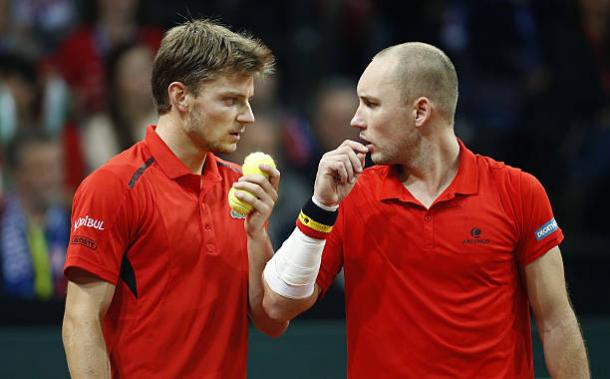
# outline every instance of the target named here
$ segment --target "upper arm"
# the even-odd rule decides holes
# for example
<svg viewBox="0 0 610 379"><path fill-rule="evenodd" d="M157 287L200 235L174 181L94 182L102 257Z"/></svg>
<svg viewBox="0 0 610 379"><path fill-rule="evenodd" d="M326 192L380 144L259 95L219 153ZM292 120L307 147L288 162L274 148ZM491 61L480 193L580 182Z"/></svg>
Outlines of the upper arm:
<svg viewBox="0 0 610 379"><path fill-rule="evenodd" d="M115 292L115 285L101 279L83 270L72 268L70 274L70 279L68 283L65 312L67 318L75 318L92 320L97 319L101 320L109 307Z"/></svg>
<svg viewBox="0 0 610 379"><path fill-rule="evenodd" d="M563 232L555 220L550 202L544 188L540 182L533 176L522 171L519 176L520 180L520 187L518 190L518 196L514 199L520 199L518 219L520 236L519 245L517 249L517 258L521 267L526 267L537 260L562 242L563 238Z"/></svg>
<svg viewBox="0 0 610 379"><path fill-rule="evenodd" d="M559 248L555 246L546 253L525 267L525 277L529 300L536 319L542 325L549 322L553 322L571 309L567 293L564 274L563 262Z"/></svg>
<svg viewBox="0 0 610 379"><path fill-rule="evenodd" d="M124 175L119 176L110 170L102 169L95 172L91 175L80 185L74 198L70 242L68 246L64 268L67 278L72 281L70 271L77 268L90 273L100 279L115 284L119 281L121 262L132 241L133 232L138 226L137 220L138 206L129 195L129 190Z"/></svg>

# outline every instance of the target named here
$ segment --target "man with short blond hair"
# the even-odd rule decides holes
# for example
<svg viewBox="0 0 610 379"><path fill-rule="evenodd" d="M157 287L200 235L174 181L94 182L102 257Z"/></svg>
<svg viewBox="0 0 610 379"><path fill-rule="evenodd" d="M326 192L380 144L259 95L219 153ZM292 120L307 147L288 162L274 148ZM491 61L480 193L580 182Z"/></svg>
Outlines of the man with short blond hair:
<svg viewBox="0 0 610 379"><path fill-rule="evenodd" d="M145 139L112 159L85 179L75 194L72 216L73 227L65 265L65 274L69 280L62 336L72 378L244 378L246 374L248 315L257 328L271 336L279 336L288 324L270 319L262 308L262 269L273 252L265 226L277 198L279 172L271 166L260 165L269 178L258 175L241 176L240 167L220 159L215 154L233 152L245 128L255 122L250 102L254 90L253 78L272 71L274 58L270 50L258 40L234 32L210 20L193 20L168 30L153 64L152 88L159 115L158 124L149 126ZM231 218L227 198L230 187L249 191L247 195L237 194L239 199L253 205L253 212L244 220Z"/></svg>

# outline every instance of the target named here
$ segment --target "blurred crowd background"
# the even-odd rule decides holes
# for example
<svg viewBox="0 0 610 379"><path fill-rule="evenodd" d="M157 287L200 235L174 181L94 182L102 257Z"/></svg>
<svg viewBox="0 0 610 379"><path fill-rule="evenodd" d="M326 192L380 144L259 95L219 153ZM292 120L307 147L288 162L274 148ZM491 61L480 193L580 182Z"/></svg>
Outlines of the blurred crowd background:
<svg viewBox="0 0 610 379"><path fill-rule="evenodd" d="M298 209L310 195L320 154L357 135L348 124L357 106L356 82L373 55L384 47L406 41L430 42L446 51L457 67L461 88L455 132L471 149L533 173L546 187L558 221L567 237L562 247L573 303L579 315L610 315L610 221L610 0L492 0L482 1L448 0L379 1L367 0L213 0L209 1L115 0L0 0L0 290L0 325L60 324L66 285L61 272L69 237L71 197L81 180L107 160L143 137L146 127L157 119L150 91L151 62L165 30L190 17L213 17L238 30L246 30L263 39L277 55L277 74L257 81L253 106L257 122L246 130L237 152L224 158L241 164L246 153L259 149L275 156L282 172L280 199L269 226L276 249L293 228ZM341 284L305 317L343 317Z"/></svg>

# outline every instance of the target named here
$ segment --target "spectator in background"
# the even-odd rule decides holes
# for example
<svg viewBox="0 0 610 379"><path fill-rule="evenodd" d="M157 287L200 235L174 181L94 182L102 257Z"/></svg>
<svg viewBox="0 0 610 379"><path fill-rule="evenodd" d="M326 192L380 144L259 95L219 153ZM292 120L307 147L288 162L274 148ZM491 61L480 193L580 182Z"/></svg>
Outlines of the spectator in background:
<svg viewBox="0 0 610 379"><path fill-rule="evenodd" d="M17 48L27 48L30 52L36 56L46 55L53 52L60 40L65 37L74 25L77 19L76 9L74 0L12 0L10 14L14 28L20 38L16 41L18 44Z"/></svg>
<svg viewBox="0 0 610 379"><path fill-rule="evenodd" d="M357 139L358 135L349 125L351 118L357 107L357 98L355 94L355 84L342 77L331 76L320 81L312 103L310 104L309 123L295 117L284 120L283 141L287 154L288 163L293 167L301 171L303 175L309 179L315 178L317 163L323 152L330 150L338 143L346 139Z"/></svg>
<svg viewBox="0 0 610 379"><path fill-rule="evenodd" d="M29 128L40 129L57 139L65 153L70 159L65 161L65 176L67 188L74 188L82 179L83 172L80 145L77 141L76 127L67 118L67 91L62 79L52 75L46 77L41 77L36 62L21 53L8 52L0 55L0 144L2 149L20 130Z"/></svg>
<svg viewBox="0 0 610 379"><path fill-rule="evenodd" d="M3 36L0 40L0 51L5 50L9 42L7 36L11 28L11 23L9 14L10 10L10 2L7 0L0 0L0 35Z"/></svg>
<svg viewBox="0 0 610 379"><path fill-rule="evenodd" d="M35 298L44 300L64 296L66 283L63 274L63 264L68 243L70 224L69 215L64 202L62 152L59 142L35 129L24 129L18 133L9 145L7 157L8 167L13 176L13 186L5 197L4 208L0 218L0 265L2 269L2 286L4 294L13 297L31 299Z"/></svg>
<svg viewBox="0 0 610 379"><path fill-rule="evenodd" d="M345 78L337 77L330 77L323 81L316 94L313 111L311 116L312 124L319 146L320 152L325 152L333 149L347 139L358 139L358 134L357 130L349 126L352 117L358 105L357 97L355 94L355 83Z"/></svg>
<svg viewBox="0 0 610 379"><path fill-rule="evenodd" d="M505 141L514 136L526 121L531 100L542 92L547 84L547 76L540 48L540 29L530 2L518 0L498 0L491 2L462 2L461 13L464 20L466 51L459 54L456 48L452 49L455 54L459 70L463 72L462 112L468 122L462 124L461 129L470 126L473 130L466 130L466 135L471 134L471 146L482 153L494 155L497 159L515 161L522 152L518 145L506 144ZM530 128L524 128L525 132L529 134Z"/></svg>
<svg viewBox="0 0 610 379"><path fill-rule="evenodd" d="M36 58L52 52L56 48L57 44L73 26L76 20L76 8L73 0L0 0L0 52L4 50L18 51L32 58Z"/></svg>
<svg viewBox="0 0 610 379"><path fill-rule="evenodd" d="M37 125L40 112L40 93L37 72L34 62L22 55L13 53L6 53L0 57L0 140L5 144L14 136L17 131L27 125Z"/></svg>
<svg viewBox="0 0 610 379"><path fill-rule="evenodd" d="M554 81L546 102L542 104L540 118L546 122L546 134L534 140L546 147L558 146L560 154L555 161L560 170L549 168L544 158L538 154L526 158L544 172L548 181L554 184L562 200L560 210L570 214L571 228L585 234L583 241L591 242L590 233L604 234L607 214L610 210L607 194L610 189L610 116L610 2L601 0L576 0L565 14L558 14L558 20L546 20L551 24L546 28L553 32L546 35L545 46L550 57L549 62ZM565 28L566 24L577 25L572 28Z"/></svg>
<svg viewBox="0 0 610 379"><path fill-rule="evenodd" d="M106 89L106 75L105 62L108 58L111 51L118 46L130 42L137 42L149 47L153 52L158 49L162 35L162 29L155 27L138 26L136 19L139 0L97 0L97 17L95 22L91 24L86 24L77 29L61 45L57 55L57 64L59 69L75 95L76 109L79 114L91 114L105 109L107 96Z"/></svg>
<svg viewBox="0 0 610 379"><path fill-rule="evenodd" d="M109 55L108 64L106 68L108 76L107 111L97 113L85 121L81 138L86 167L89 172L100 166L119 152L128 148L136 142L144 138L146 127L156 121L157 116L152 97L150 83L153 57L150 50L147 46L139 44L127 44L118 47Z"/></svg>

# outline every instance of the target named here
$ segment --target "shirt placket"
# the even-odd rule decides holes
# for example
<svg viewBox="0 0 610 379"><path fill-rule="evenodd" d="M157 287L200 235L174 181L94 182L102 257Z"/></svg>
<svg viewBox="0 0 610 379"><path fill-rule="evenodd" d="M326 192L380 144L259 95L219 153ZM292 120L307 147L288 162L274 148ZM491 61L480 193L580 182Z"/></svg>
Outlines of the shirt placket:
<svg viewBox="0 0 610 379"><path fill-rule="evenodd" d="M216 244L215 226L213 222L212 212L206 201L206 188L204 184L204 179L202 176L200 185L199 202L199 209L201 230L203 237L203 244L202 249L207 254L214 255L218 254L218 250Z"/></svg>
<svg viewBox="0 0 610 379"><path fill-rule="evenodd" d="M434 215L432 210L427 210L424 214L423 218L424 224L424 248L426 251L430 251L434 249Z"/></svg>

